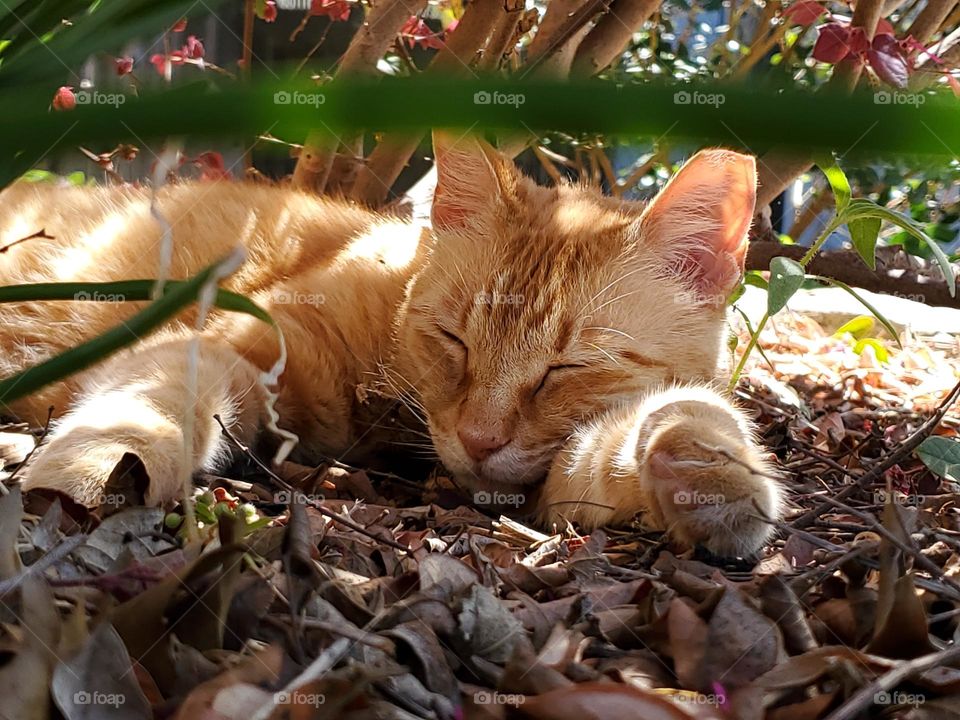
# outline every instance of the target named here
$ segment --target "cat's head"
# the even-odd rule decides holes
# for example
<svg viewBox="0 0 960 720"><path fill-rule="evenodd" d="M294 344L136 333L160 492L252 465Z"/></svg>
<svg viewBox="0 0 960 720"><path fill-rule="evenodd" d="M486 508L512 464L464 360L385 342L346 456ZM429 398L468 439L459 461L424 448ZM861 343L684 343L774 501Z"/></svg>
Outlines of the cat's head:
<svg viewBox="0 0 960 720"><path fill-rule="evenodd" d="M755 159L727 150L706 150L694 156L649 205L611 199L592 189L570 185L543 188L522 175L509 160L482 141L465 138L454 142L435 137L438 181L432 212L436 243L426 267L412 281L398 328L398 347L394 367L422 405L438 455L460 483L476 490L511 490L543 479L554 454L578 425L652 387L676 381L714 378L725 339L725 302L740 280L755 201Z"/></svg>

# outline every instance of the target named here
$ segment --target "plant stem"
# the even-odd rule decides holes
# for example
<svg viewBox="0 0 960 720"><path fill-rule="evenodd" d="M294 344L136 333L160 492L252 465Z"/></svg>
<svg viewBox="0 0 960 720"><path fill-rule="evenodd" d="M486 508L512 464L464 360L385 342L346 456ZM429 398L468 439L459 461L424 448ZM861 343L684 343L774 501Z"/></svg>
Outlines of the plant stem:
<svg viewBox="0 0 960 720"><path fill-rule="evenodd" d="M735 388L750 355L758 343L760 335L770 317L769 312L766 312L758 324L755 331L751 334L750 340L740 359L728 384L728 392ZM844 222L840 217L835 215L817 239L798 263L805 268L813 259L831 234Z"/></svg>

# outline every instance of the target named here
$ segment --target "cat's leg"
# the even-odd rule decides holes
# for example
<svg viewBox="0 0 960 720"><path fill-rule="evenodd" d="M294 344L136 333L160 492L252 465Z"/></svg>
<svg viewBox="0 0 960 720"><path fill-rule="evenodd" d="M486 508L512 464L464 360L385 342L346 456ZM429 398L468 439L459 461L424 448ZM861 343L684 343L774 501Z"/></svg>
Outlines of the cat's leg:
<svg viewBox="0 0 960 720"><path fill-rule="evenodd" d="M24 486L57 489L88 505L97 506L109 476L125 453L133 453L142 461L150 481L145 498L148 504L164 504L181 496L180 470L183 465L183 421L187 407L188 340L178 339L142 347L112 358L85 378L83 391L73 402L70 410L55 424L48 439L26 470ZM256 368L227 345L205 338L200 344L190 470L213 469L229 457L229 448L213 415L218 414L226 426L243 442L252 443L262 423L266 401Z"/></svg>
<svg viewBox="0 0 960 720"><path fill-rule="evenodd" d="M757 551L771 536L774 528L762 517L774 519L782 514L783 494L742 413L715 391L702 387L675 387L655 394L633 407L615 410L578 432L557 455L540 498L539 519L552 524L574 519L587 528L627 522L640 512L645 526L668 530L672 537L687 544L700 544L719 556L744 555Z"/></svg>

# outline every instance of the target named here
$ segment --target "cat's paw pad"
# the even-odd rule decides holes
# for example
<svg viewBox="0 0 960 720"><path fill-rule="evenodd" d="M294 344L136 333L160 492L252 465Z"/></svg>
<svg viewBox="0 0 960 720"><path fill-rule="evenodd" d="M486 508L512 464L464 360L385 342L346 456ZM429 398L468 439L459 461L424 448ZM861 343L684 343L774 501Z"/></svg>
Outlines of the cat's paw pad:
<svg viewBox="0 0 960 720"><path fill-rule="evenodd" d="M750 439L727 435L689 420L682 420L656 432L644 452L645 479L656 502L656 510L663 527L677 540L690 545L702 545L717 556L748 556L759 550L776 530L769 521L779 518L781 512L782 492L769 467Z"/></svg>

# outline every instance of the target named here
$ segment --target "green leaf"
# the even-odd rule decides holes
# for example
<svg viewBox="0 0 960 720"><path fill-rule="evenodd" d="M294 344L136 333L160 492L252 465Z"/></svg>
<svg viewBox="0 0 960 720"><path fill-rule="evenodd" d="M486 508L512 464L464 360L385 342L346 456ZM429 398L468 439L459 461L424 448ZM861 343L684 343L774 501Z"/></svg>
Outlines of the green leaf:
<svg viewBox="0 0 960 720"><path fill-rule="evenodd" d="M757 271L751 271L746 272L743 280L744 284L753 286L767 291L769 285L766 279Z"/></svg>
<svg viewBox="0 0 960 720"><path fill-rule="evenodd" d="M822 281L842 289L859 301L865 307L877 318L902 350L902 345L899 339L899 334L891 322L870 303L855 291L848 285L838 280L823 276L816 276Z"/></svg>
<svg viewBox="0 0 960 720"><path fill-rule="evenodd" d="M156 279L142 279L102 283L88 282L42 283L6 286L0 286L0 303L48 301L125 302L140 301L151 301ZM254 302L243 296L227 290L218 289L214 304L221 309L248 314L272 326L276 323L269 314ZM192 281L167 281L164 286L164 296L186 284Z"/></svg>
<svg viewBox="0 0 960 720"><path fill-rule="evenodd" d="M873 316L861 315L854 318L840 326L834 334L837 337L841 337L848 332L854 339L860 339L869 335L872 331L875 325Z"/></svg>
<svg viewBox="0 0 960 720"><path fill-rule="evenodd" d="M805 274L803 266L799 263L789 258L777 256L772 259L770 265L770 277L768 289L768 314L772 316L783 308L804 282Z"/></svg>
<svg viewBox="0 0 960 720"><path fill-rule="evenodd" d="M937 436L932 436L923 441L916 450L916 454L925 465L937 476L956 482L960 481L960 439Z"/></svg>
<svg viewBox="0 0 960 720"><path fill-rule="evenodd" d="M952 297L956 297L956 279L953 266L945 253L938 243L927 235L922 227L912 219L902 214L863 198L859 198L851 201L843 214L842 219L848 223L852 220L864 218L878 218L895 224L926 245L933 254L941 268Z"/></svg>
<svg viewBox="0 0 960 720"><path fill-rule="evenodd" d="M864 217L852 220L848 223L852 244L871 271L876 269L875 251L881 224L880 217Z"/></svg>
<svg viewBox="0 0 960 720"><path fill-rule="evenodd" d="M818 162L818 165L826 177L834 194L836 210L838 217L847 207L851 198L851 190L849 182L841 168L836 163L832 157Z"/></svg>
<svg viewBox="0 0 960 720"><path fill-rule="evenodd" d="M162 296L142 310L101 335L13 376L0 380L0 405L8 404L45 386L86 368L141 339L171 319L196 299L204 285L232 259L226 258L202 271L189 280L168 283ZM129 281L118 283L75 283L17 286L0 288L0 302L29 301L45 296L58 296L50 299L76 300L75 293L93 290L104 295L123 294L125 299L148 299L152 281ZM243 307L254 316L273 324L265 312L247 299L230 293L223 298L224 305L231 309Z"/></svg>
<svg viewBox="0 0 960 720"><path fill-rule="evenodd" d="M888 362L889 354L887 350L880 341L874 338L862 338L856 342L853 348L854 353L860 355L868 346L873 348L876 357L879 362L884 363Z"/></svg>

